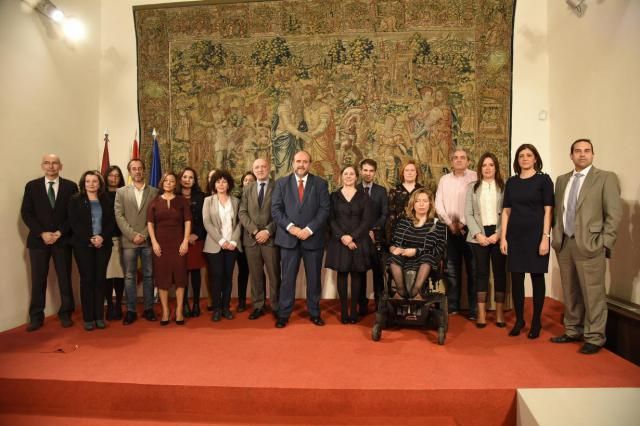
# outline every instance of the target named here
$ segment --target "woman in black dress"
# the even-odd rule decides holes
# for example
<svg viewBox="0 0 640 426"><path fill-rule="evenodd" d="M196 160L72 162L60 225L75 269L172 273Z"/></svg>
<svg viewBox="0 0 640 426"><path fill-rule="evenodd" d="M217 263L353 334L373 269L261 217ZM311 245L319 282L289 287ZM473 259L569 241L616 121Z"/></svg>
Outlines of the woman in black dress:
<svg viewBox="0 0 640 426"><path fill-rule="evenodd" d="M81 303L85 330L104 329L104 295L106 280L106 272L112 249L112 238L115 227L114 207L109 198L105 193L105 185L102 177L98 171L87 171L82 176L79 182L79 192L69 201L68 214L72 234L71 241L80 277L80 285Z"/></svg>
<svg viewBox="0 0 640 426"><path fill-rule="evenodd" d="M421 188L414 191L409 199L404 215L397 222L392 235L390 249L390 256L388 261L397 292L396 297L421 299L420 292L432 269L437 267L446 247L446 236L447 226L436 218L433 193L425 188ZM412 288L408 289L404 280L404 274L406 270L416 271L416 277Z"/></svg>
<svg viewBox="0 0 640 426"><path fill-rule="evenodd" d="M106 278L105 296L107 304L106 320L122 320L122 302L124 291L124 268L122 264L120 245L120 239L122 234L118 226L115 226L112 239L113 244L111 257L107 267ZM103 177L106 184L106 194L109 198L112 204L114 204L117 189L124 186L125 184L121 169L116 165L112 165L106 171ZM115 303L113 300L113 293L115 289Z"/></svg>
<svg viewBox="0 0 640 426"><path fill-rule="evenodd" d="M413 160L409 160L400 168L400 178L401 182L394 188L390 189L389 194L389 205L386 234L387 241L390 241L393 229L398 219L404 216L406 206L411 195L418 189L424 187L418 182L419 174L417 163Z"/></svg>
<svg viewBox="0 0 640 426"><path fill-rule="evenodd" d="M205 267L206 263L203 251L206 232L203 223L202 212L204 199L204 195L199 185L197 172L192 167L186 167L180 174L179 178L180 184L178 193L183 196L190 206L192 218L191 233L189 237L189 247L187 255L187 268L193 293L193 301L192 308L189 310L188 297L188 282L185 287L184 304L184 313L185 317L199 317L201 312L200 308L201 276L201 269Z"/></svg>
<svg viewBox="0 0 640 426"><path fill-rule="evenodd" d="M517 149L513 166L516 174L507 181L505 188L502 217L501 252L507 256L507 270L511 273L513 302L516 313L516 323L508 335L517 337L525 325L524 316L524 281L525 273L530 273L533 289L533 315L528 338L533 339L538 338L541 330L541 316L545 295L545 280L544 275L548 270L552 213L554 202L553 182L547 174L542 173L542 160L536 148L530 144L523 144Z"/></svg>
<svg viewBox="0 0 640 426"><path fill-rule="evenodd" d="M341 173L342 187L331 194L330 225L331 237L328 243L325 267L332 269L337 271L337 284L341 307L341 320L343 324L350 323L354 324L358 321L357 308L361 285L361 273L370 269L370 259L373 252L373 245L368 233L370 226L370 199L364 192L356 189L358 173L354 166L346 166ZM351 292L350 315L348 307L348 278L351 274Z"/></svg>

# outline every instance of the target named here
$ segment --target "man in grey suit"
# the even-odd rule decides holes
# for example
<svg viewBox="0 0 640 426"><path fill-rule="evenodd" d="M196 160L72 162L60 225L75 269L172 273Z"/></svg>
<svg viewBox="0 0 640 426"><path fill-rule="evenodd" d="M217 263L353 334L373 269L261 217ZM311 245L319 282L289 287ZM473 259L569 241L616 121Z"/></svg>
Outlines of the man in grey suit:
<svg viewBox="0 0 640 426"><path fill-rule="evenodd" d="M282 271L277 328L285 327L293 309L295 299L296 279L301 259L304 259L305 272L307 284L307 306L311 322L318 326L323 326L324 322L320 316L321 273L325 239L325 230L330 208L330 201L327 181L309 173L312 160L310 154L305 151L300 151L295 154L293 164L294 172L281 178L276 182L272 198L272 215L277 227L275 243L281 250L281 267Z"/></svg>
<svg viewBox="0 0 640 426"><path fill-rule="evenodd" d="M575 167L574 171L559 176L556 182L555 211L552 245L556 253L560 269L565 307L564 321L565 331L563 335L551 338L553 343L567 343L579 341L584 338L584 344L579 351L584 354L593 354L598 352L605 343L605 333L607 314L605 283L606 258L609 257L616 240L617 230L622 214L622 207L619 182L615 173L597 169L592 165L594 154L592 142L587 139L578 139L571 146L570 157Z"/></svg>
<svg viewBox="0 0 640 426"><path fill-rule="evenodd" d="M116 221L122 233L122 260L125 271L125 289L127 300L127 312L123 320L124 325L132 324L137 318L136 307L136 279L138 258L140 258L142 266L144 308L143 317L150 321L157 321L153 308L153 284L152 251L148 241L147 216L147 208L152 199L157 196L157 189L145 184L144 177L145 165L141 159L133 159L128 162L127 168L132 179L132 184L119 188L116 193L114 209Z"/></svg>
<svg viewBox="0 0 640 426"><path fill-rule="evenodd" d="M269 290L272 311L277 318L280 279L280 255L279 248L274 245L274 239L276 232L276 227L271 214L271 203L273 190L275 183L269 177L270 164L266 159L258 158L253 162L252 170L258 181L245 186L239 210L239 216L243 229L243 243L248 262L251 282L251 291L254 311L249 315L249 320L254 320L265 314L265 291L266 287L265 268L268 276Z"/></svg>

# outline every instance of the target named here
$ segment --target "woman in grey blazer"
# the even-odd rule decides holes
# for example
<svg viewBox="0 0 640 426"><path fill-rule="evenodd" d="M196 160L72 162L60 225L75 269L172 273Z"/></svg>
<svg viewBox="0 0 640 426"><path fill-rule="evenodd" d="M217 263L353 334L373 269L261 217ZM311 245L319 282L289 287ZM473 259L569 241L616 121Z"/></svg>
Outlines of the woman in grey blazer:
<svg viewBox="0 0 640 426"><path fill-rule="evenodd" d="M228 320L233 319L233 315L230 311L230 303L233 271L238 253L242 250L241 245L241 227L238 217L239 199L230 195L234 185L233 179L227 171L217 170L210 179L209 186L212 191L211 195L205 198L203 208L203 220L207 235L204 248L209 272L210 288L212 289L213 309L212 321L219 321L223 315Z"/></svg>
<svg viewBox="0 0 640 426"><path fill-rule="evenodd" d="M475 268L477 290L478 312L476 326L483 329L486 325L486 302L488 290L489 268L491 263L494 279L494 299L496 303L496 325L501 328L505 327L504 314L504 304L506 288L506 256L501 253L500 248L501 216L504 187L504 182L501 176L498 160L494 154L488 152L483 154L478 162L477 170L478 180L469 184L466 196L465 211L466 222L469 230L467 240L472 249Z"/></svg>

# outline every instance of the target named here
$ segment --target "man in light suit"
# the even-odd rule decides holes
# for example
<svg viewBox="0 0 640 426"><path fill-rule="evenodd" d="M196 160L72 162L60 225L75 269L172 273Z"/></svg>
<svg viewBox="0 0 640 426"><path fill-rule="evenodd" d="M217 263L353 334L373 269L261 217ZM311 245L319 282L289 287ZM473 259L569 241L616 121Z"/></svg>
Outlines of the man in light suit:
<svg viewBox="0 0 640 426"><path fill-rule="evenodd" d="M150 321L157 321L153 308L153 295L154 287L153 283L152 250L150 245L147 224L147 209L150 202L157 196L158 190L145 184L144 177L145 165L141 159L133 159L128 162L127 168L133 182L117 190L114 207L116 221L122 233L122 259L125 271L125 289L127 300L127 313L122 321L125 326L131 324L137 319L136 304L137 297L136 286L136 281L138 258L140 258L142 266L144 308L143 317Z"/></svg>
<svg viewBox="0 0 640 426"><path fill-rule="evenodd" d="M269 279L269 294L272 311L277 318L280 281L280 249L274 245L274 239L276 232L276 227L271 214L271 207L272 195L275 184L269 177L270 164L266 159L258 158L253 162L252 170L257 180L244 188L239 210L239 216L243 229L243 243L248 262L251 282L251 291L254 311L249 315L249 320L254 320L264 315L266 282L265 277L265 268Z"/></svg>
<svg viewBox="0 0 640 426"><path fill-rule="evenodd" d="M72 252L70 244L70 227L68 221L68 206L70 198L79 191L76 183L58 176L63 167L58 155L50 154L43 156L41 166L45 176L32 180L26 184L21 209L21 216L29 231L27 242L31 266L32 286L29 313L30 321L26 331L32 332L42 327L44 320L44 312L46 297L47 281L50 259L53 258L60 292L61 304L58 314L62 327L72 327L71 316L74 310L74 301L71 280L71 272Z"/></svg>
<svg viewBox="0 0 640 426"><path fill-rule="evenodd" d="M357 185L357 189L365 192L370 197L372 209L371 208L372 227L368 234L375 245L377 251L372 254L372 271L374 295L377 307L381 295L384 290L384 265L382 256L384 249L384 243L382 240L388 213L388 197L385 188L375 183L374 181L377 169L377 161L367 158L360 162L360 172L362 179L361 183ZM368 301L366 291L366 272L363 272L361 280L362 284L359 299L359 312L362 317L368 313Z"/></svg>
<svg viewBox="0 0 640 426"><path fill-rule="evenodd" d="M587 139L578 139L571 146L570 157L575 167L574 171L559 176L556 182L555 200L556 204L552 244L557 256L560 269L565 307L564 321L565 331L563 335L551 338L553 343L567 343L584 340L584 344L579 351L584 354L593 354L598 352L605 343L605 333L607 314L605 283L606 258L609 257L616 240L617 228L622 216L622 207L618 177L614 173L597 169L592 164L594 154L592 142Z"/></svg>
<svg viewBox="0 0 640 426"><path fill-rule="evenodd" d="M277 328L285 328L294 305L297 275L301 259L304 259L305 272L307 284L307 308L312 322L318 326L323 326L324 322L320 316L321 273L325 239L325 230L330 208L330 201L327 181L309 173L312 160L310 154L305 151L300 151L295 154L293 164L294 172L279 179L276 183L272 197L272 215L277 227L275 244L281 248L281 267L282 271Z"/></svg>

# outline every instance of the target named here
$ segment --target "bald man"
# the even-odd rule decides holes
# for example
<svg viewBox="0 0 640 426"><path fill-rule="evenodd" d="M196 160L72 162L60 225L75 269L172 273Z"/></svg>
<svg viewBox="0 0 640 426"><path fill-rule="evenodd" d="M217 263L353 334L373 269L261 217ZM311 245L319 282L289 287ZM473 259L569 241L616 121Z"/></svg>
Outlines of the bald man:
<svg viewBox="0 0 640 426"><path fill-rule="evenodd" d="M58 314L62 327L71 327L73 323L71 317L74 310L74 301L71 282L71 271L72 253L69 241L68 205L70 199L78 190L77 184L59 176L63 166L59 157L54 154L48 154L42 157L41 167L45 175L26 183L21 210L21 216L29 231L27 242L31 266L32 287L29 314L30 321L27 327L28 332L37 330L43 326L49 264L52 257L57 276L61 302Z"/></svg>

